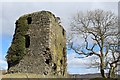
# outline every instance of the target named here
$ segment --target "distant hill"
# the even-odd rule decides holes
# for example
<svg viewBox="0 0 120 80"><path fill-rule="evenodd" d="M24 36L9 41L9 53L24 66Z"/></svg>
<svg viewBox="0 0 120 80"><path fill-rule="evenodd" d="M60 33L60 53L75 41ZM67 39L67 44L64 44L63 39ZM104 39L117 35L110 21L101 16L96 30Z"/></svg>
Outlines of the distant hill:
<svg viewBox="0 0 120 80"><path fill-rule="evenodd" d="M7 70L0 70L0 75L2 72L2 75L6 74Z"/></svg>
<svg viewBox="0 0 120 80"><path fill-rule="evenodd" d="M96 78L97 77L101 78L101 74L99 73L95 73L97 74L70 74L71 77L76 78Z"/></svg>
<svg viewBox="0 0 120 80"><path fill-rule="evenodd" d="M102 78L100 73L96 73L94 74L82 74L84 75L76 74L70 74L71 77L76 78ZM117 77L120 78L120 75Z"/></svg>

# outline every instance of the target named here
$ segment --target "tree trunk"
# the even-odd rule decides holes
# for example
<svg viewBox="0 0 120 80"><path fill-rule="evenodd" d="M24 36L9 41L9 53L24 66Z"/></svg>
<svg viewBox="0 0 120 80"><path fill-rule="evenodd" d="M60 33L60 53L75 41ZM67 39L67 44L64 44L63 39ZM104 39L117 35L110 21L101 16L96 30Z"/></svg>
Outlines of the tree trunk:
<svg viewBox="0 0 120 80"><path fill-rule="evenodd" d="M100 67L101 76L104 78L106 78L105 71L104 70L104 66L103 62L101 62Z"/></svg>
<svg viewBox="0 0 120 80"><path fill-rule="evenodd" d="M111 77L114 78L116 77L115 70L117 68L113 67L111 74Z"/></svg>
<svg viewBox="0 0 120 80"><path fill-rule="evenodd" d="M108 78L115 78L116 74L115 76L115 71L116 67L111 67L108 74Z"/></svg>
<svg viewBox="0 0 120 80"><path fill-rule="evenodd" d="M100 69L101 75L103 78L106 78L104 69L102 68Z"/></svg>
<svg viewBox="0 0 120 80"><path fill-rule="evenodd" d="M101 76L104 78L106 78L106 75L104 69L104 60L102 56L100 59L101 63L100 64L100 68Z"/></svg>
<svg viewBox="0 0 120 80"><path fill-rule="evenodd" d="M111 78L111 74L112 68L109 69L108 78Z"/></svg>

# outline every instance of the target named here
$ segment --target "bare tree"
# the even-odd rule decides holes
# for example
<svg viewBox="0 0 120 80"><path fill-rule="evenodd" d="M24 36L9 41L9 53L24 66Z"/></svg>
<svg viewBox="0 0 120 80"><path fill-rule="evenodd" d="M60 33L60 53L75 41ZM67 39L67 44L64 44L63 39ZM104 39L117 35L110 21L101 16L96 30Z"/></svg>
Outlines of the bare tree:
<svg viewBox="0 0 120 80"><path fill-rule="evenodd" d="M112 43L117 44L118 40L117 41L118 33L118 19L116 15L115 17L115 14L109 11L97 10L93 10L95 11L89 11L85 13L79 12L73 16L71 23L71 31L73 36L71 39L69 36L68 40L69 48L74 50L77 53L81 55L82 54L83 54L87 57L94 55L96 55L99 59L99 63L96 64L99 64L101 75L104 78L109 77L115 77L115 71L118 63L120 59L120 55L119 52L117 52L115 48L110 48L110 47ZM85 43L80 44L80 45L74 41L71 41L75 38L77 38L79 43L83 42ZM105 69L109 69L109 74L107 77L105 70ZM81 39L77 37L75 37L79 35L80 37L81 35ZM82 41L80 40L83 39Z"/></svg>

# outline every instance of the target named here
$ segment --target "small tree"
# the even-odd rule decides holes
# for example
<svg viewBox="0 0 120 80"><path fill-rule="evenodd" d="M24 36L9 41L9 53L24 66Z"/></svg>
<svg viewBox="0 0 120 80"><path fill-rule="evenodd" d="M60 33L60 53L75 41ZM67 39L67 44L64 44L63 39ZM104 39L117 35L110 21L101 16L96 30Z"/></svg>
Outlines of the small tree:
<svg viewBox="0 0 120 80"><path fill-rule="evenodd" d="M99 10L95 10L93 11L89 11L85 13L80 12L76 14L75 15L72 19L71 24L71 31L73 36L71 39L69 36L68 40L69 48L73 49L76 53L80 54L84 54L87 57L94 55L96 55L99 59L99 64L101 75L104 79L105 78L107 77L105 71L105 69L107 69L109 70L108 74L109 73L108 77L115 77L115 71L117 67L117 63L118 63L120 59L120 55L119 52L117 52L115 48L113 48L111 49L110 47L112 43L117 44L118 40L117 41L118 33L118 19L115 15L114 13L107 11ZM74 41L71 41L75 38L79 39L78 43L84 42L81 44L79 44ZM79 38L75 36L78 36L79 34L80 38ZM81 40L83 41L80 41Z"/></svg>

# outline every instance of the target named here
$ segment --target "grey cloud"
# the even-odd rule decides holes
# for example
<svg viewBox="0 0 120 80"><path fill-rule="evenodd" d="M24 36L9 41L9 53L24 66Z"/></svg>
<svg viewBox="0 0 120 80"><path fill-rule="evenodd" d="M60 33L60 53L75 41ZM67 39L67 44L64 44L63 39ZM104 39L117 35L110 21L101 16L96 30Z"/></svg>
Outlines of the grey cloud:
<svg viewBox="0 0 120 80"><path fill-rule="evenodd" d="M22 15L28 13L34 12L36 11L47 10L52 12L57 16L61 17L62 24L67 31L70 26L69 25L69 21L71 17L75 13L79 11L83 11L99 8L106 10L111 10L115 12L116 14L117 12L117 2L115 3L116 2L106 3L98 3L90 2L92 3L84 2L76 2L78 3L72 2L49 2L51 3L47 2L31 2L33 3L29 2L28 3L26 2L11 2L7 3L2 3L2 14L3 12L2 18L0 15L0 19L2 19L2 35L11 35L9 36L13 35L15 27L14 22L15 24L16 19Z"/></svg>

